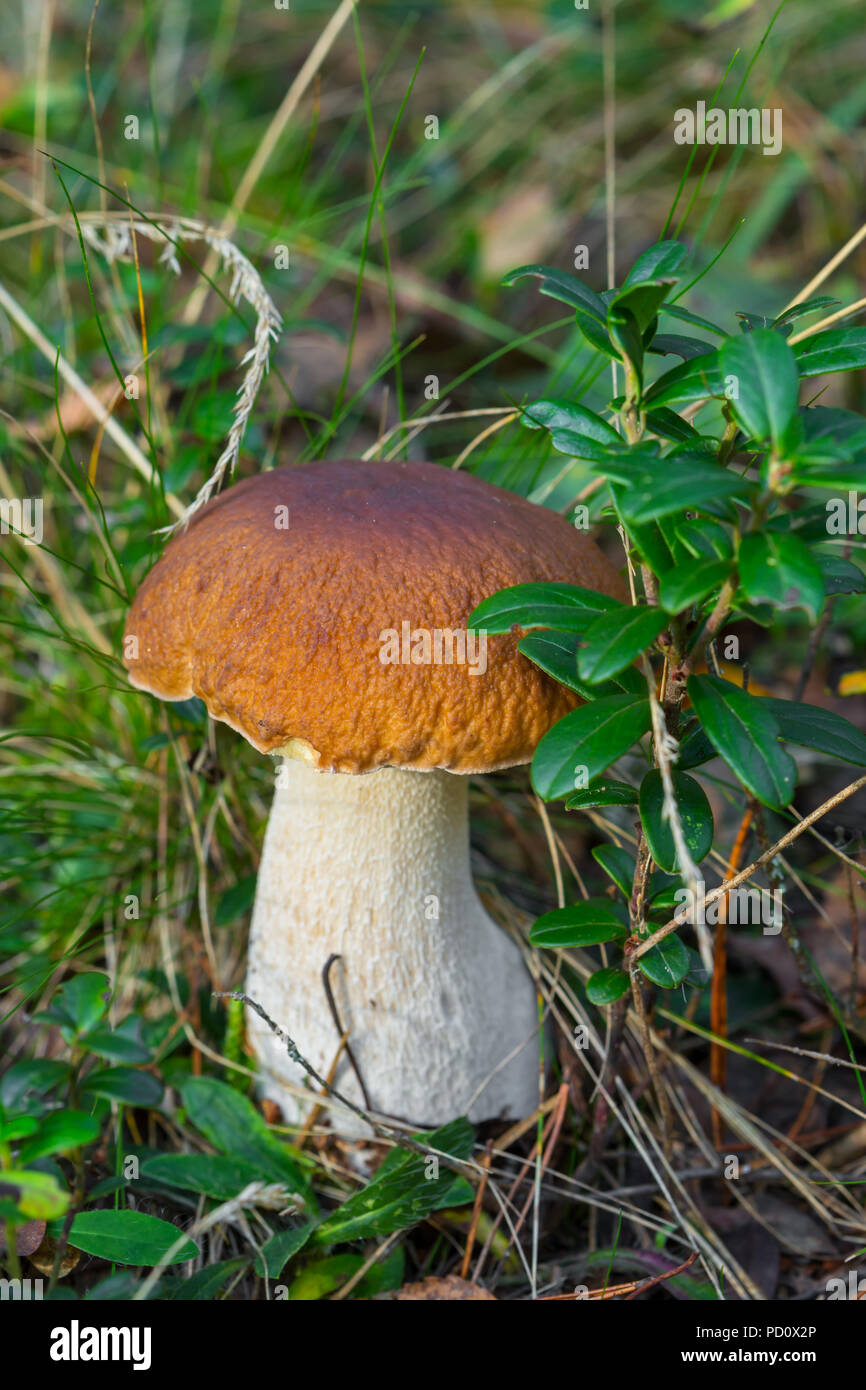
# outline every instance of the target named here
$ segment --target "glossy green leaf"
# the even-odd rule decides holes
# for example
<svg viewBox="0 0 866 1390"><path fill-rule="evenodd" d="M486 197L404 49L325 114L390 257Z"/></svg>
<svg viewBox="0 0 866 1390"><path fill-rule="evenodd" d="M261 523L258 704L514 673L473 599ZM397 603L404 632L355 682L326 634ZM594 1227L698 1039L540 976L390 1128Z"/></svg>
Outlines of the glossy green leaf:
<svg viewBox="0 0 866 1390"><path fill-rule="evenodd" d="M684 243L671 239L667 239L655 243L635 260L625 279L623 288L629 288L636 285L665 283L672 284L677 281L680 268L685 257L687 249Z"/></svg>
<svg viewBox="0 0 866 1390"><path fill-rule="evenodd" d="M662 406L680 406L711 397L724 397L725 391L724 376L720 368L718 351L714 350L701 357L696 357L673 368L661 375L644 393L644 403L647 408L656 408Z"/></svg>
<svg viewBox="0 0 866 1390"><path fill-rule="evenodd" d="M846 327L818 332L794 345L793 349L801 377L810 377L827 373L857 369L866 366L866 327Z"/></svg>
<svg viewBox="0 0 866 1390"><path fill-rule="evenodd" d="M542 294L580 309L604 326L606 319L606 306L602 299L573 274L548 266L534 264L520 267L508 273L503 279L503 285L512 286L517 280L530 276L538 277L541 281L540 289Z"/></svg>
<svg viewBox="0 0 866 1390"><path fill-rule="evenodd" d="M307 1222L289 1230L278 1232L262 1245L260 1254L256 1255L255 1270L260 1276L267 1272L269 1279L278 1279L288 1263L309 1241L315 1228L315 1223Z"/></svg>
<svg viewBox="0 0 866 1390"><path fill-rule="evenodd" d="M541 399L526 407L521 416L521 421L526 427L534 429L543 428L552 433L563 431L586 436L601 443L620 443L620 437L616 430L606 421L592 411L578 403L557 399Z"/></svg>
<svg viewBox="0 0 866 1390"><path fill-rule="evenodd" d="M70 1245L88 1254L114 1263L141 1266L153 1266L164 1258L183 1234L175 1225L156 1217L139 1211L106 1209L86 1211L78 1214L73 1221L69 1236ZM190 1238L184 1238L168 1263L175 1264L195 1258L199 1251L198 1247Z"/></svg>
<svg viewBox="0 0 866 1390"><path fill-rule="evenodd" d="M29 1109L31 1098L40 1099L50 1094L60 1082L68 1077L70 1068L68 1063L53 1059L32 1058L13 1063L0 1079L0 1103L9 1114Z"/></svg>
<svg viewBox="0 0 866 1390"><path fill-rule="evenodd" d="M141 1177L153 1179L163 1185L194 1192L223 1201L233 1199L248 1185L262 1180L261 1170L255 1165L242 1160L220 1155L161 1153L144 1159L141 1164Z"/></svg>
<svg viewBox="0 0 866 1390"><path fill-rule="evenodd" d="M94 1141L99 1133L99 1122L93 1117L79 1110L66 1109L52 1112L41 1121L38 1133L25 1141L19 1152L19 1161L26 1166L42 1156L63 1154Z"/></svg>
<svg viewBox="0 0 866 1390"><path fill-rule="evenodd" d="M612 778L600 777L592 780L586 788L574 792L564 800L568 810L583 810L599 807L616 805L621 806L637 804L638 794L635 788L626 783Z"/></svg>
<svg viewBox="0 0 866 1390"><path fill-rule="evenodd" d="M646 733L650 726L651 716L648 698L635 695L603 697L574 710L562 719L544 736L536 749L532 764L532 782L535 790L545 801L568 795L602 772ZM585 769L585 780L575 783L576 769Z"/></svg>
<svg viewBox="0 0 866 1390"><path fill-rule="evenodd" d="M635 857L625 848L609 843L594 847L591 854L627 899L631 896L636 865Z"/></svg>
<svg viewBox="0 0 866 1390"><path fill-rule="evenodd" d="M620 454L608 453L604 461L592 461L591 470L624 485L619 499L626 519L640 523L689 510L702 511L715 501L747 496L754 488L746 479L715 464L695 456L667 456L650 466L641 457L631 457L624 451Z"/></svg>
<svg viewBox="0 0 866 1390"><path fill-rule="evenodd" d="M170 1281L166 1278L160 1283L160 1298L172 1301L213 1301L230 1277L246 1267L247 1261L243 1256L216 1262L194 1272L188 1279L177 1277Z"/></svg>
<svg viewBox="0 0 866 1390"><path fill-rule="evenodd" d="M583 948L602 944L612 941L624 941L628 931L607 898L591 898L586 901L548 912L537 919L529 933L530 942L535 946L556 949Z"/></svg>
<svg viewBox="0 0 866 1390"><path fill-rule="evenodd" d="M689 677L687 685L689 698L710 740L746 788L764 804L780 810L791 801L796 783L796 763L779 743L780 729L777 721L765 708L765 702L720 677L699 675Z"/></svg>
<svg viewBox="0 0 866 1390"><path fill-rule="evenodd" d="M790 441L792 426L797 418L799 382L797 363L791 348L780 334L773 329L763 328L727 340L720 349L720 365L725 378L735 378L736 390L729 396L731 408L738 423L748 438L760 441L770 441L777 452L782 455Z"/></svg>
<svg viewBox="0 0 866 1390"><path fill-rule="evenodd" d="M580 678L592 684L611 678L630 664L653 643L668 622L668 615L657 607L636 607L612 610L595 619L584 631L584 644L578 652L577 667Z"/></svg>
<svg viewBox="0 0 866 1390"><path fill-rule="evenodd" d="M841 593L866 593L866 576L859 567L840 555L829 553L812 551L812 557L821 572L826 595Z"/></svg>
<svg viewBox="0 0 866 1390"><path fill-rule="evenodd" d="M299 1194L309 1204L312 1199L309 1180L287 1147L271 1134L266 1124L250 1101L225 1083L209 1077L188 1077L180 1087L183 1102L193 1123L217 1149L228 1155L245 1161L258 1168L260 1178L265 1181L282 1183L291 1191Z"/></svg>
<svg viewBox="0 0 866 1390"><path fill-rule="evenodd" d="M706 341L679 334L655 334L648 350L654 354L665 355L671 354L680 356L684 361L689 361L695 358L704 356L711 350L710 346Z"/></svg>
<svg viewBox="0 0 866 1390"><path fill-rule="evenodd" d="M547 673L586 699L591 700L603 695L621 693L622 687L613 681L592 685L577 676L577 652L581 639L578 633L549 630L531 633L518 642L518 650Z"/></svg>
<svg viewBox="0 0 866 1390"><path fill-rule="evenodd" d="M677 763L679 770L683 770L700 765L717 757L717 751L698 722L694 719L685 728L682 735Z"/></svg>
<svg viewBox="0 0 866 1390"><path fill-rule="evenodd" d="M819 568L805 544L795 535L766 531L743 536L737 561L742 592L753 603L767 602L782 609L803 608L813 621L817 620L825 601L824 582Z"/></svg>
<svg viewBox="0 0 866 1390"><path fill-rule="evenodd" d="M684 837L693 861L698 864L712 848L714 825L712 811L704 790L696 780L684 772L674 769L671 774L677 808ZM660 770L652 769L645 776L641 784L639 803L642 824L652 856L656 864L666 872L673 873L679 868L672 831L669 822L663 818L664 792Z"/></svg>
<svg viewBox="0 0 866 1390"><path fill-rule="evenodd" d="M678 613L701 601L721 587L731 569L730 562L707 559L671 570L662 577L659 588L659 599L662 606L669 614Z"/></svg>
<svg viewBox="0 0 866 1390"><path fill-rule="evenodd" d="M118 1029L113 1029L103 1023L87 1031L82 1040L87 1049L99 1056L111 1061L131 1063L140 1063L150 1061L152 1054L136 1037Z"/></svg>
<svg viewBox="0 0 866 1390"><path fill-rule="evenodd" d="M644 347L639 323L633 312L626 305L611 305L608 310L608 330L612 341L622 359L630 363L637 380L638 390L642 389L643 377L643 363Z"/></svg>
<svg viewBox="0 0 866 1390"><path fill-rule="evenodd" d="M719 522L706 518L697 518L692 520L676 523L675 528L675 535L690 552L698 559L726 559L732 555L733 548L730 535Z"/></svg>
<svg viewBox="0 0 866 1390"><path fill-rule="evenodd" d="M629 989L629 982L628 975L623 971L615 967L604 967L593 974L587 982L586 991L588 999L597 1006L606 1006L614 1003L624 995Z"/></svg>
<svg viewBox="0 0 866 1390"><path fill-rule="evenodd" d="M685 980L691 968L691 960L688 950L676 934L672 933L665 938L639 959L638 964L643 973L655 984L664 988L674 988Z"/></svg>
<svg viewBox="0 0 866 1390"><path fill-rule="evenodd" d="M660 313L672 316L695 327L699 327L721 338L727 338L727 331L706 318L684 308L678 303L671 303L667 302L661 306Z"/></svg>
<svg viewBox="0 0 866 1390"><path fill-rule="evenodd" d="M135 1106L154 1107L160 1104L163 1094L163 1083L150 1073L126 1066L94 1070L86 1075L81 1087L85 1093L113 1101Z"/></svg>
<svg viewBox="0 0 866 1390"><path fill-rule="evenodd" d="M440 1163L438 1176L429 1177L429 1165L423 1155L397 1148L391 1150L371 1181L350 1197L316 1229L311 1242L316 1245L330 1245L358 1239L378 1238L412 1226L434 1211L471 1202L475 1191L467 1180ZM474 1140L474 1130L466 1119L462 1118L415 1138L458 1159L469 1158Z"/></svg>
<svg viewBox="0 0 866 1390"><path fill-rule="evenodd" d="M616 607L625 607L616 600L579 586L553 582L534 582L506 588L486 599L474 609L467 621L467 629L471 631L483 630L491 634L509 633L515 626L525 629L544 628L582 632L592 617Z"/></svg>
<svg viewBox="0 0 866 1390"><path fill-rule="evenodd" d="M814 705L767 697L760 701L777 723L783 740L814 749L853 764L866 766L866 735L847 719L831 711Z"/></svg>
<svg viewBox="0 0 866 1390"><path fill-rule="evenodd" d="M100 972L84 972L65 982L58 993L58 1002L72 1020L77 1032L83 1032L94 1026L104 1015L110 990L110 982L107 976Z"/></svg>

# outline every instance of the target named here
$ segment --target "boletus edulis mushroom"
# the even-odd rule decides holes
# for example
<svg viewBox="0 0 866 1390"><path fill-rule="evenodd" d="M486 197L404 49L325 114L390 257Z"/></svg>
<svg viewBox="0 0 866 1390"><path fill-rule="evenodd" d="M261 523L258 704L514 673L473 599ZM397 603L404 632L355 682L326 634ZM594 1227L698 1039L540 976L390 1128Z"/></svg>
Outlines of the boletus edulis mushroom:
<svg viewBox="0 0 866 1390"><path fill-rule="evenodd" d="M535 990L517 945L483 910L469 873L468 777L528 762L542 736L577 700L517 651L519 635L466 634L467 617L480 602L505 586L540 580L565 581L625 598L622 580L599 549L561 517L478 478L431 464L350 460L275 469L240 482L209 503L172 539L140 588L128 616L125 660L132 684L166 701L200 697L214 719L228 723L262 753L278 757L276 786L259 869L249 946L247 992L291 1037L320 1074L328 1074L340 1041L323 983L323 967L332 955L341 957L332 977L339 1015L374 1110L430 1126L467 1113L472 1120L523 1116L538 1097L538 1022ZM284 1084L305 1079L259 1016L247 1019L265 1091L293 1119L306 1107ZM344 1053L333 1084L361 1105L363 1091Z"/></svg>

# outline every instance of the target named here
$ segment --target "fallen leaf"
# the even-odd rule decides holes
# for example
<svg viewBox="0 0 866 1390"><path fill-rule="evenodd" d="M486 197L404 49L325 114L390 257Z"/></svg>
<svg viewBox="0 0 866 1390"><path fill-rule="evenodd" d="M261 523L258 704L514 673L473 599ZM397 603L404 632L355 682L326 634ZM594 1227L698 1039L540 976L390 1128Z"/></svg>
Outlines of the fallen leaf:
<svg viewBox="0 0 866 1390"><path fill-rule="evenodd" d="M476 1300L497 1301L494 1295L479 1285L462 1279L454 1274L443 1278L431 1276L419 1282L406 1284L393 1295L396 1300L419 1301L430 1301L447 1300L451 1301Z"/></svg>

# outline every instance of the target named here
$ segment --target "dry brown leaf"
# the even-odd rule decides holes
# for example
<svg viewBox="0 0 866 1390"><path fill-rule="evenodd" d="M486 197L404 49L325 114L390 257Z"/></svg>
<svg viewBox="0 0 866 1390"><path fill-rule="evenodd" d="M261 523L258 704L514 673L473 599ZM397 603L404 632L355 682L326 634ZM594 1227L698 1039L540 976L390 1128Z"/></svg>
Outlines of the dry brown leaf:
<svg viewBox="0 0 866 1390"><path fill-rule="evenodd" d="M478 1300L497 1301L494 1295L479 1285L469 1282L455 1275L450 1275L443 1278L431 1276L419 1282L404 1285L393 1297L397 1300L431 1301L444 1300Z"/></svg>

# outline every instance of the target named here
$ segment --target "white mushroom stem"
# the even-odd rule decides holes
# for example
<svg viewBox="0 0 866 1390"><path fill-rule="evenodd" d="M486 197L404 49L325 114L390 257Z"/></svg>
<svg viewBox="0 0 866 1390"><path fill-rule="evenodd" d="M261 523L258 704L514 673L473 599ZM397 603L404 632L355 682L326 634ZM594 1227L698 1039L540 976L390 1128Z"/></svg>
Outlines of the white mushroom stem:
<svg viewBox="0 0 866 1390"><path fill-rule="evenodd" d="M322 773L297 760L282 760L260 865L250 941L247 992L296 1042L304 1058L327 1077L341 1041L323 987L322 970L332 953L341 956L329 973L335 999L373 1109L421 1125L436 1125L466 1113L473 1121L529 1114L538 1102L538 1029L535 991L516 944L483 912L468 867L468 777L441 772L413 772L388 768L364 775ZM310 1106L284 1085L306 1079L264 1023L248 1010L248 1027L261 1070L264 1093L279 1103L288 1119L298 1119ZM365 1104L361 1089L344 1052L333 1083L359 1105ZM357 1132L359 1123L346 1110L334 1121L342 1132Z"/></svg>

